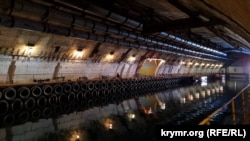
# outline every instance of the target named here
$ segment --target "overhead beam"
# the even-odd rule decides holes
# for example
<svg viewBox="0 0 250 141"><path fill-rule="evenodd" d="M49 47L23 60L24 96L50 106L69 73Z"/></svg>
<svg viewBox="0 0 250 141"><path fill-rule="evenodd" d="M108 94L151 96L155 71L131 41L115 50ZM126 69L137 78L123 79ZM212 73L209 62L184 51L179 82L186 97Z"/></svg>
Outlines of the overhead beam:
<svg viewBox="0 0 250 141"><path fill-rule="evenodd" d="M236 49L239 49L240 46L245 47L243 48L248 49L245 45L238 41L230 37L225 35L222 33L217 29L211 27L207 29L209 29L209 30L215 34L215 35L219 37L232 46Z"/></svg>
<svg viewBox="0 0 250 141"><path fill-rule="evenodd" d="M186 14L191 17L195 17L198 16L198 13L193 12L181 3L177 0L167 0L168 2L180 10Z"/></svg>
<svg viewBox="0 0 250 141"><path fill-rule="evenodd" d="M168 23L153 24L147 23L143 25L143 32L146 33L164 32L178 30L183 30L192 28L203 27L208 27L216 25L225 24L222 21L213 19L214 20L204 21L200 20L202 19L194 18L185 18L187 19L183 19L167 22Z"/></svg>

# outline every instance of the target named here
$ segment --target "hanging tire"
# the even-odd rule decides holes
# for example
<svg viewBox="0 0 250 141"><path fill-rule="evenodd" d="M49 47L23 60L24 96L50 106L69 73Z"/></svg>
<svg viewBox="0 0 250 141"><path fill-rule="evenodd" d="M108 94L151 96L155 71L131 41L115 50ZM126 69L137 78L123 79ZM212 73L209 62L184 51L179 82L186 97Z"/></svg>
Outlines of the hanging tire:
<svg viewBox="0 0 250 141"><path fill-rule="evenodd" d="M101 100L101 105L103 106L107 104L107 100L106 97L102 97Z"/></svg>
<svg viewBox="0 0 250 141"><path fill-rule="evenodd" d="M40 119L41 117L41 110L39 109L36 109L32 110L32 111L30 115L31 122L32 121L36 121Z"/></svg>
<svg viewBox="0 0 250 141"><path fill-rule="evenodd" d="M113 95L111 97L111 103L116 103L116 97L117 96Z"/></svg>
<svg viewBox="0 0 250 141"><path fill-rule="evenodd" d="M19 93L17 94L21 97L19 98L26 99L30 96L30 92L31 93L29 88L27 87L20 87L17 92Z"/></svg>
<svg viewBox="0 0 250 141"><path fill-rule="evenodd" d="M51 106L52 106L56 105L58 100L57 96L55 95L57 94L53 94L49 97L48 102Z"/></svg>
<svg viewBox="0 0 250 141"><path fill-rule="evenodd" d="M113 87L117 87L118 85L117 80L111 80L112 86Z"/></svg>
<svg viewBox="0 0 250 141"><path fill-rule="evenodd" d="M119 87L117 88L122 87L122 83L120 79L114 81L116 81L116 87Z"/></svg>
<svg viewBox="0 0 250 141"><path fill-rule="evenodd" d="M54 93L58 95L62 93L63 93L63 86L59 84L55 84L53 87L53 89Z"/></svg>
<svg viewBox="0 0 250 141"><path fill-rule="evenodd" d="M130 99L129 98L129 93L125 93L123 94L125 99L124 100ZM144 94L145 96L145 93Z"/></svg>
<svg viewBox="0 0 250 141"><path fill-rule="evenodd" d="M122 101L126 100L127 96L126 98L126 94L121 94L120 96Z"/></svg>
<svg viewBox="0 0 250 141"><path fill-rule="evenodd" d="M95 88L95 84L91 81L90 80L87 84L88 86L88 90L93 90Z"/></svg>
<svg viewBox="0 0 250 141"><path fill-rule="evenodd" d="M102 91L104 92L103 93L105 97L108 97L111 93L110 89L106 89Z"/></svg>
<svg viewBox="0 0 250 141"><path fill-rule="evenodd" d="M89 90L88 90L84 92L84 96L86 100L87 99L91 98L91 94Z"/></svg>
<svg viewBox="0 0 250 141"><path fill-rule="evenodd" d="M119 87L116 88L116 93L114 94L121 94L121 88Z"/></svg>
<svg viewBox="0 0 250 141"><path fill-rule="evenodd" d="M20 112L17 116L17 119L18 123L25 123L29 120L30 116L28 111L24 111Z"/></svg>
<svg viewBox="0 0 250 141"><path fill-rule="evenodd" d="M127 81L125 80L121 80L121 85L124 87L128 86L127 85Z"/></svg>
<svg viewBox="0 0 250 141"><path fill-rule="evenodd" d="M80 102L84 100L85 98L83 92L79 91L76 95L76 98L78 102Z"/></svg>
<svg viewBox="0 0 250 141"><path fill-rule="evenodd" d="M68 104L64 104L63 107L63 113L66 114L70 114L72 111L71 104L67 103Z"/></svg>
<svg viewBox="0 0 250 141"><path fill-rule="evenodd" d="M131 92L128 93L128 98L132 98L133 97L133 93Z"/></svg>
<svg viewBox="0 0 250 141"><path fill-rule="evenodd" d="M61 105L57 105L53 107L53 112L54 116L57 116L62 114L63 109Z"/></svg>
<svg viewBox="0 0 250 141"><path fill-rule="evenodd" d="M3 117L2 123L3 127L9 127L13 126L16 120L15 114L11 113L8 114Z"/></svg>
<svg viewBox="0 0 250 141"><path fill-rule="evenodd" d="M81 82L80 87L82 92L84 92L89 89L88 88L87 82Z"/></svg>
<svg viewBox="0 0 250 141"><path fill-rule="evenodd" d="M97 98L94 98L93 100L94 104L93 102L93 107L97 106L95 107L97 107L101 105L101 100Z"/></svg>
<svg viewBox="0 0 250 141"><path fill-rule="evenodd" d="M36 102L34 98L33 97L29 97L29 98L25 100L24 104L24 108L29 110L33 109L36 105Z"/></svg>
<svg viewBox="0 0 250 141"><path fill-rule="evenodd" d="M87 108L92 108L94 105L94 101L90 99L87 101Z"/></svg>
<svg viewBox="0 0 250 141"><path fill-rule="evenodd" d="M117 91L116 88L112 88L111 90L110 88L110 94L116 94Z"/></svg>
<svg viewBox="0 0 250 141"><path fill-rule="evenodd" d="M76 82L75 81L72 85L72 88L73 92L77 93L80 89L80 85Z"/></svg>
<svg viewBox="0 0 250 141"><path fill-rule="evenodd" d="M105 81L101 81L100 86L101 84L101 89L103 90L107 88L107 83Z"/></svg>
<svg viewBox="0 0 250 141"><path fill-rule="evenodd" d="M73 103L72 106L73 104L72 108L73 112L75 111L79 111L80 108L78 103Z"/></svg>
<svg viewBox="0 0 250 141"><path fill-rule="evenodd" d="M95 81L94 84L94 89L100 90L102 86L101 87L101 82L99 81Z"/></svg>
<svg viewBox="0 0 250 141"><path fill-rule="evenodd" d="M108 89L112 88L113 87L113 83L111 81L107 81L106 84Z"/></svg>
<svg viewBox="0 0 250 141"><path fill-rule="evenodd" d="M42 91L41 87L37 86L33 86L31 89L31 92L32 96L37 97L41 96L42 92Z"/></svg>
<svg viewBox="0 0 250 141"><path fill-rule="evenodd" d="M50 85L44 85L42 88L43 94L47 96L50 96L53 92L53 87Z"/></svg>
<svg viewBox="0 0 250 141"><path fill-rule="evenodd" d="M15 113L20 112L22 110L23 106L23 101L19 98L14 99L11 103L11 110Z"/></svg>
<svg viewBox="0 0 250 141"><path fill-rule="evenodd" d="M52 116L53 112L51 108L49 107L47 107L43 109L42 112L42 117L48 119L46 118L50 118Z"/></svg>
<svg viewBox="0 0 250 141"><path fill-rule="evenodd" d="M87 106L86 103L86 101L84 99L82 102L81 100L79 107L80 105L80 110L85 110Z"/></svg>
<svg viewBox="0 0 250 141"><path fill-rule="evenodd" d="M116 96L116 101L122 101L123 99L122 95L120 94L116 94L115 98Z"/></svg>
<svg viewBox="0 0 250 141"><path fill-rule="evenodd" d="M121 93L126 93L126 90L123 86L121 89Z"/></svg>
<svg viewBox="0 0 250 141"><path fill-rule="evenodd" d="M67 95L68 101L70 103L74 103L75 99L75 94L76 93L72 92Z"/></svg>
<svg viewBox="0 0 250 141"><path fill-rule="evenodd" d="M63 89L65 93L70 93L72 90L72 88L70 84L69 83L65 83L63 86Z"/></svg>
<svg viewBox="0 0 250 141"><path fill-rule="evenodd" d="M65 104L67 102L67 98L66 94L63 93L59 95L58 98L58 102L61 104Z"/></svg>
<svg viewBox="0 0 250 141"><path fill-rule="evenodd" d="M42 96L38 98L37 101L37 106L39 106L41 108L45 107L47 104L47 98L44 96Z"/></svg>
<svg viewBox="0 0 250 141"><path fill-rule="evenodd" d="M97 90L93 90L91 93L91 97L94 98L95 98L99 97L99 91Z"/></svg>
<svg viewBox="0 0 250 141"><path fill-rule="evenodd" d="M15 99L16 97L16 90L12 87L7 87L9 88L6 88L3 90L3 94L5 99L11 101Z"/></svg>
<svg viewBox="0 0 250 141"><path fill-rule="evenodd" d="M5 100L0 100L0 116L3 115L5 115L9 110L9 105L7 101Z"/></svg>

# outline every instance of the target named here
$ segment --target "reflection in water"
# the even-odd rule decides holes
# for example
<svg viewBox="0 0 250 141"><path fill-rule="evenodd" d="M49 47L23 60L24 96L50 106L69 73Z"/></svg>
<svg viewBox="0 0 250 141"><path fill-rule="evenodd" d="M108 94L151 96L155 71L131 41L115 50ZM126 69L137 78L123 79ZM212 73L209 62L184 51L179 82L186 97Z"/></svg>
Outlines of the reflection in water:
<svg viewBox="0 0 250 141"><path fill-rule="evenodd" d="M0 140L5 140L5 138L10 137L14 140L34 140L53 141L59 140L62 141L71 140L69 141L82 140L86 141L95 140L110 140L108 141L117 140L131 140L139 137L137 136L143 136L139 139L146 139L152 136L151 127L158 124L172 124L176 125L181 124L196 124L223 104L243 88L246 84L242 81L230 81L226 83L222 83L220 81L212 83L207 83L207 85L196 85L167 90L155 93L149 93L142 96L119 102L121 103L110 104L100 107L96 107L80 112L76 112L66 115L62 115L58 117L46 119L42 119L36 122L30 122L20 125L13 126L7 130L4 128L0 129L0 132L4 134L4 137L0 138Z"/></svg>

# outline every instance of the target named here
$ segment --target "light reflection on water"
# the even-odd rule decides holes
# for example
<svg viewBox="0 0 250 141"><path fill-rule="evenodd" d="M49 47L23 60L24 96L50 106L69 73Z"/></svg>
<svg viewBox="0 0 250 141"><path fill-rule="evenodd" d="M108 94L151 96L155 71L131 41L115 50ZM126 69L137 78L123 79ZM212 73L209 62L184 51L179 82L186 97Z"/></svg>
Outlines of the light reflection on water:
<svg viewBox="0 0 250 141"><path fill-rule="evenodd" d="M116 104L111 104L101 107L95 107L82 112L77 112L67 115L63 115L57 118L43 119L36 122L29 122L22 125L13 126L7 130L11 130L12 134L10 135L5 128L0 129L0 133L4 134L0 140L8 136L13 136L10 138L17 140L26 140L24 141L33 140L62 140L95 140L118 140L112 134L120 135L122 138L119 140L127 140L128 138L127 134L131 134L131 138L139 134L150 126L152 126L152 123L157 124L161 123L168 124L196 124L210 113L223 104L219 102L222 99L229 99L242 89L247 84L243 81L229 81L225 83L219 82L209 83L205 85L196 84L195 85L177 88L148 94L137 98L126 100Z"/></svg>

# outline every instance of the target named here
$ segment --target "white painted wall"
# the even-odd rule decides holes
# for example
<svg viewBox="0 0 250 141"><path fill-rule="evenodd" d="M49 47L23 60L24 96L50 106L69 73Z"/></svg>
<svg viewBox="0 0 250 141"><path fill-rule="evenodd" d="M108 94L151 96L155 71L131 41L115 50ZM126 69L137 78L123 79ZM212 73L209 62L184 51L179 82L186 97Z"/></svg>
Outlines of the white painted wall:
<svg viewBox="0 0 250 141"><path fill-rule="evenodd" d="M182 65L173 65L165 64L159 68L157 74L189 74L206 73L216 73L220 72L221 69L219 68L203 67L190 66ZM179 73L178 71L179 69Z"/></svg>
<svg viewBox="0 0 250 141"><path fill-rule="evenodd" d="M91 62L91 60L86 60L79 62L72 62L74 61L66 62L51 61L37 60L31 59L30 61L24 60L17 60L15 64L16 66L13 79L15 84L22 83L32 83L34 79L50 79L52 83L53 81L57 82L62 80L52 80L55 68L59 62L60 66L57 76L61 76L65 77L65 81L71 80L74 81L81 77L85 76L91 79L101 78L102 75L110 77L115 77L118 72L123 78L134 77L138 66L138 63L131 64L126 62L117 63L99 62ZM156 74L184 74L207 73L216 73L221 70L217 68L215 69L209 68L203 68L192 66L191 67L182 65L173 65L165 64L160 66ZM1 56L0 65L1 65L0 70L0 83L7 83L8 77L8 69L11 63L11 57ZM238 66L231 66L227 68L227 72L231 73L235 73L234 70L236 70L236 73L240 73L249 72L245 68Z"/></svg>
<svg viewBox="0 0 250 141"><path fill-rule="evenodd" d="M171 73L175 74L178 73L179 66L177 65L173 65L173 67Z"/></svg>
<svg viewBox="0 0 250 141"><path fill-rule="evenodd" d="M166 65L161 65L158 69L156 73L156 75L163 74L164 72L163 73L165 66Z"/></svg>
<svg viewBox="0 0 250 141"><path fill-rule="evenodd" d="M60 62L60 67L58 73L57 77L63 76L65 77L65 81L70 80L74 81L81 77L85 76L91 79L101 78L102 75L110 77L115 77L117 73L121 73L122 71L122 77L133 77L135 73L137 66L137 64L130 64L122 62L120 63L106 63L102 62L98 63L94 63L89 61L83 61L81 62ZM57 80L52 80L54 72L56 66L59 62L55 61L41 61L31 60L29 61L16 61L15 66L16 64L16 69L14 73L14 82L15 84L20 83L32 83L34 78L35 79L49 79L52 81L59 81ZM0 83L7 83L7 80L8 68L11 63L11 61L1 61L0 59Z"/></svg>
<svg viewBox="0 0 250 141"><path fill-rule="evenodd" d="M11 62L12 61L7 61L4 59L0 59L3 61L0 61L0 83L5 83L7 79L8 69Z"/></svg>
<svg viewBox="0 0 250 141"><path fill-rule="evenodd" d="M128 69L127 72L126 77L134 77L135 73L136 75L136 69L137 71L138 64L130 64Z"/></svg>

